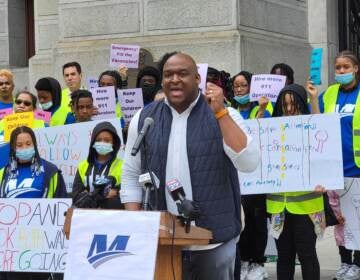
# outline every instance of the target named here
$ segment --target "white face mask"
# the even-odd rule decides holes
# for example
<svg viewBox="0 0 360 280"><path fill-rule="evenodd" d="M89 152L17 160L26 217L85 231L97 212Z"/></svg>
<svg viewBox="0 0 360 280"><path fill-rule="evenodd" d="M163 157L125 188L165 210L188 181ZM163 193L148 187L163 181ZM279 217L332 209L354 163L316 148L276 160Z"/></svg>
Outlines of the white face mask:
<svg viewBox="0 0 360 280"><path fill-rule="evenodd" d="M52 101L49 101L49 102L41 104L40 104L42 109L45 110L46 110L50 109L53 105Z"/></svg>

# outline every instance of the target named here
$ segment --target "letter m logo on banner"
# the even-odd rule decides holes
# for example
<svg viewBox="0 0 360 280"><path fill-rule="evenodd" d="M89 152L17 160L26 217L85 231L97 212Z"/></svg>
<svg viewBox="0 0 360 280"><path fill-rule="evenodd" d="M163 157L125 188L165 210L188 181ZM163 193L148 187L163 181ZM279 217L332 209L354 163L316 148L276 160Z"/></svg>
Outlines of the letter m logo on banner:
<svg viewBox="0 0 360 280"><path fill-rule="evenodd" d="M88 261L95 269L102 264L114 258L127 255L131 255L131 253L125 251L130 236L117 235L114 239L109 247L107 247L107 235L95 234L92 241L87 257Z"/></svg>

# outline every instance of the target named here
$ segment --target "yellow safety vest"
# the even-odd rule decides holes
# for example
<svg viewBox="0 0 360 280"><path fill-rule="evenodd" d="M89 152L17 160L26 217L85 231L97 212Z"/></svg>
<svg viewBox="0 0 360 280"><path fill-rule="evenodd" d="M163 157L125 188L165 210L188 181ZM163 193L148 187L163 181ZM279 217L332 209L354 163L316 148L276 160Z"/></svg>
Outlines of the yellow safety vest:
<svg viewBox="0 0 360 280"><path fill-rule="evenodd" d="M353 129L353 140L354 160L356 166L360 168L360 94L358 94L356 102L352 125ZM331 113L335 112L336 103L339 92L340 84L334 84L327 89L323 95L324 111L326 113Z"/></svg>
<svg viewBox="0 0 360 280"><path fill-rule="evenodd" d="M274 194L267 194L266 204L267 212L271 214L275 214L283 212L285 209L289 212L293 214L310 214L322 211L324 210L324 206L323 195L320 193L303 191L299 192L289 192Z"/></svg>
<svg viewBox="0 0 360 280"><path fill-rule="evenodd" d="M49 184L49 185L46 189L46 185L45 187L45 191L43 197L44 198L54 198L54 194L55 195L58 183L58 172L54 172L56 173L51 177ZM0 171L0 180L2 186L2 182L5 168L2 168Z"/></svg>
<svg viewBox="0 0 360 280"><path fill-rule="evenodd" d="M112 162L108 175L111 176L113 176L115 178L117 186L121 184L122 164L122 160L121 160L117 158ZM87 160L84 160L80 162L78 166L78 171L83 184L86 185L86 178L85 180L87 170L89 166L89 164Z"/></svg>
<svg viewBox="0 0 360 280"><path fill-rule="evenodd" d="M69 106L65 106L61 104L61 106L52 114L50 122L50 126L55 126L64 125L67 117L67 115L70 111L70 107Z"/></svg>
<svg viewBox="0 0 360 280"><path fill-rule="evenodd" d="M249 119L255 119L259 109L259 105L255 106L251 111L249 117ZM270 114L271 116L273 112L273 107L271 102L269 101L267 105L266 109Z"/></svg>

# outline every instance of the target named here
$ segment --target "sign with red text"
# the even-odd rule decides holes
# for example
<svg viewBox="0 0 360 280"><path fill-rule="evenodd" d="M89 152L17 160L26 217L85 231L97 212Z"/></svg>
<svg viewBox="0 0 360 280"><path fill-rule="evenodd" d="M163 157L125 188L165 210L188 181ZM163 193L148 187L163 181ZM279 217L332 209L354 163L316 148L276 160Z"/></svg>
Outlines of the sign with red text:
<svg viewBox="0 0 360 280"><path fill-rule="evenodd" d="M49 124L51 119L51 112L49 112L41 110L35 110L34 112L34 116L36 119L40 119L44 121L45 123Z"/></svg>
<svg viewBox="0 0 360 280"><path fill-rule="evenodd" d="M245 131L250 135L260 151L260 162L255 171L247 173L239 172L240 187L242 194L249 194L272 193L302 191L313 191L317 185L323 186L327 189L342 189L344 184L340 121L339 114L318 114L316 115L303 115L287 117L266 118L253 120L248 120L244 122Z"/></svg>
<svg viewBox="0 0 360 280"><path fill-rule="evenodd" d="M118 90L117 93L118 91L119 100L121 105L122 115L126 123L129 123L137 111L144 107L143 99L142 90L141 88L133 88L135 89L130 89Z"/></svg>
<svg viewBox="0 0 360 280"><path fill-rule="evenodd" d="M67 252L67 242L63 231L64 219L65 221L64 213L71 205L71 199L0 199L0 240L0 271L35 272L56 272L61 273L65 271Z"/></svg>
<svg viewBox="0 0 360 280"><path fill-rule="evenodd" d="M135 45L127 45L111 44L110 51L110 66L115 67L119 67L117 66L123 65L128 68L138 68L139 62L139 57L140 47Z"/></svg>
<svg viewBox="0 0 360 280"><path fill-rule="evenodd" d="M13 113L13 109L11 108L6 108L8 109L4 109L0 110L0 120L4 118L6 116Z"/></svg>
<svg viewBox="0 0 360 280"><path fill-rule="evenodd" d="M260 97L264 96L268 98L272 102L276 102L278 96L281 90L285 85L286 80L286 76L281 75L265 74L261 74L257 75L252 75L250 90L250 101L256 101L260 99Z"/></svg>
<svg viewBox="0 0 360 280"><path fill-rule="evenodd" d="M115 90L113 86L108 86L110 87L98 87L90 89L92 93L93 101L94 106L98 109L98 114L93 116L92 119L95 120L114 118L116 117L116 107Z"/></svg>
<svg viewBox="0 0 360 280"><path fill-rule="evenodd" d="M85 122L72 124L63 126L58 126L39 129L34 130L37 141L38 150L41 157L55 164L62 172L68 193L72 193L72 187L76 173L78 164L83 160L87 158L88 156L92 131L97 124L103 121L108 121L115 127L123 145L122 131L119 118L114 119L111 119Z"/></svg>

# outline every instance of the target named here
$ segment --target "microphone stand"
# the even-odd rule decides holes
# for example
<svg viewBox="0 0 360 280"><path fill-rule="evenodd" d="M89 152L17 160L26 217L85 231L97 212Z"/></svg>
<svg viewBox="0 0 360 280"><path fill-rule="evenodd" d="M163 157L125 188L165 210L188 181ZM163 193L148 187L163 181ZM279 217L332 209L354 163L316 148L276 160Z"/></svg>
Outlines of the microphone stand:
<svg viewBox="0 0 360 280"><path fill-rule="evenodd" d="M156 211L158 208L158 192L155 180L152 172L149 166L148 159L147 147L146 143L145 138L145 136L143 140L144 154L144 162L146 171L150 174L151 183L149 183L145 184L145 193L143 203L143 208L145 211L152 210ZM151 195L151 191L154 191L155 197L155 205L151 205L150 202Z"/></svg>

